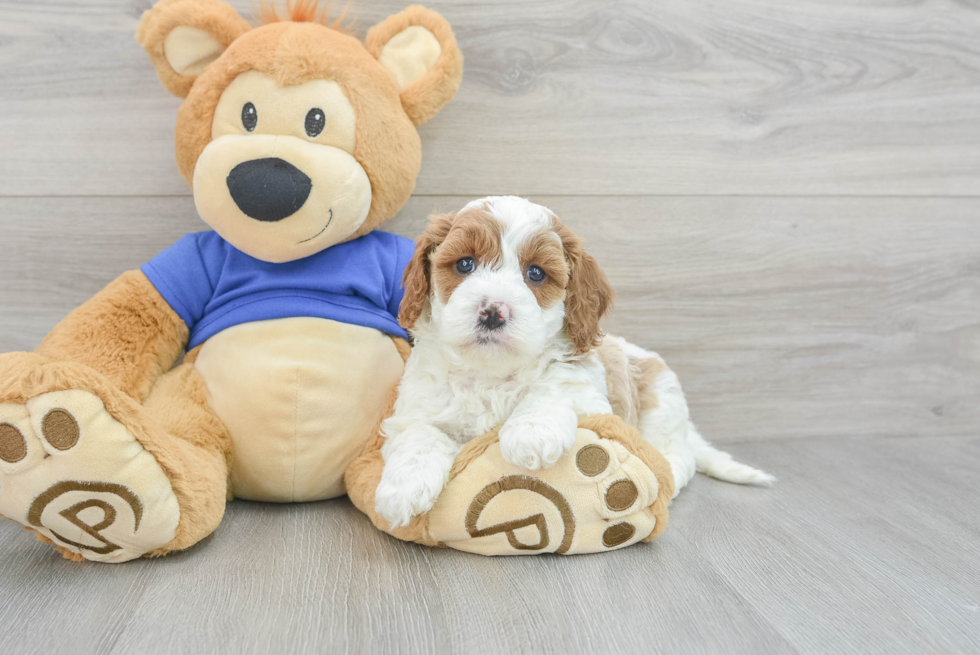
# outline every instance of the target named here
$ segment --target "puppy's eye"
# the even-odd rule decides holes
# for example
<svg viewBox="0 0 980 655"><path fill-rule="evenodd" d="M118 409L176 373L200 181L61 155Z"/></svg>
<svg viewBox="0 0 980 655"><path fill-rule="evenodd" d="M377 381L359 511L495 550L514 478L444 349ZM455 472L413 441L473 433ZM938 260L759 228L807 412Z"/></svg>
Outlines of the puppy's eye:
<svg viewBox="0 0 980 655"><path fill-rule="evenodd" d="M319 135L324 128L325 122L325 114L320 108L313 108L307 113L305 121L305 130L309 137L313 138Z"/></svg>
<svg viewBox="0 0 980 655"><path fill-rule="evenodd" d="M529 281L533 283L539 283L543 282L546 277L546 273L539 266L531 265L528 269L526 274Z"/></svg>
<svg viewBox="0 0 980 655"><path fill-rule="evenodd" d="M475 260L471 257L464 257L457 261L455 265L456 272L462 275L467 275L471 273L475 270Z"/></svg>
<svg viewBox="0 0 980 655"><path fill-rule="evenodd" d="M253 103L249 102L243 106L241 117L243 125L248 132L252 132L256 127L258 118L256 109Z"/></svg>

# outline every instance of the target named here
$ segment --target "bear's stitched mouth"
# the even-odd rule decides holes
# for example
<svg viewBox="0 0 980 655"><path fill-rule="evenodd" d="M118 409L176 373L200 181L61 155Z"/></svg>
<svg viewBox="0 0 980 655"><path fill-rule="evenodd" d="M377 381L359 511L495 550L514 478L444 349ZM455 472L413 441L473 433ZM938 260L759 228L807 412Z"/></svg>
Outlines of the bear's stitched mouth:
<svg viewBox="0 0 980 655"><path fill-rule="evenodd" d="M299 241L296 245L301 244L312 240L324 233L329 226L332 221L333 213L332 208L328 210L329 214L328 220L324 227L316 234L309 238Z"/></svg>

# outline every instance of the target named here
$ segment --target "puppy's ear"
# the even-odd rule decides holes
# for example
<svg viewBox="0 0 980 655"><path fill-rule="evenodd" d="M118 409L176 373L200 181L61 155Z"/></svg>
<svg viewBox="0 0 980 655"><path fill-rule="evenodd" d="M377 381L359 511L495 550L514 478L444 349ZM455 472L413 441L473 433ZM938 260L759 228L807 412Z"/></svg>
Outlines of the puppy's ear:
<svg viewBox="0 0 980 655"><path fill-rule="evenodd" d="M186 97L198 75L211 63L218 58L233 41L250 29L249 24L241 18L233 7L219 0L160 0L154 7L144 13L139 23L136 36L137 40L148 54L162 83L170 92L179 97Z"/></svg>
<svg viewBox="0 0 980 655"><path fill-rule="evenodd" d="M566 287L565 312L565 325L567 334L574 345L577 353L583 354L600 344L603 334L600 328L600 320L611 307L615 297L615 293L606 276L592 256L584 252L582 240L556 220L556 230L561 238L570 269L569 281Z"/></svg>
<svg viewBox="0 0 980 655"><path fill-rule="evenodd" d="M403 279L404 295L400 305L398 319L400 325L406 329L412 329L423 312L430 290L429 258L432 252L446 238L455 217L455 213L431 215L429 224L425 232L417 241L412 259L406 267Z"/></svg>

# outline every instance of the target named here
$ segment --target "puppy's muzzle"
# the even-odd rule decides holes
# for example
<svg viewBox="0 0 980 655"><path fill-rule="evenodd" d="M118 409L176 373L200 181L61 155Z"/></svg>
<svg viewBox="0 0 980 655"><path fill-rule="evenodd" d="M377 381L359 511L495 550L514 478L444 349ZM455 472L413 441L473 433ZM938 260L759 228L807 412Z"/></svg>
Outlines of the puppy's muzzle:
<svg viewBox="0 0 980 655"><path fill-rule="evenodd" d="M493 331L502 328L507 322L510 316L510 310L509 306L503 303L490 303L484 305L479 313L479 323L482 328L489 331Z"/></svg>

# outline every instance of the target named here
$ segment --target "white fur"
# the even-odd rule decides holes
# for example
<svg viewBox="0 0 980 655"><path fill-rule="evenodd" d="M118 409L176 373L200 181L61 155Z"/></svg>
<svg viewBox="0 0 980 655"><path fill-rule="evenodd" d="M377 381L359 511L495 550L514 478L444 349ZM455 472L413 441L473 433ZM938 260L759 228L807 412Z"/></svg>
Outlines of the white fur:
<svg viewBox="0 0 980 655"><path fill-rule="evenodd" d="M376 510L394 527L407 526L412 516L431 510L446 480L461 445L500 426L499 440L504 459L530 470L553 465L574 446L578 416L612 413L607 394L605 370L594 352L578 356L564 331L564 302L543 310L524 280L517 256L522 242L551 223L551 213L545 208L516 197L490 197L470 204L485 207L502 223L502 261L493 267L481 265L458 285L445 304L439 300L438 289L430 289L429 301L412 331L414 346L403 376L393 415L382 423L384 468L376 494ZM699 469L722 479L741 482L771 482L771 476L735 462L706 443L695 430L676 376L668 370L657 379L659 401L657 409L637 408L642 435L669 460L678 492ZM477 324L478 309L488 301L506 303L512 311L505 327L489 334ZM620 339L620 345L630 359L660 358Z"/></svg>
<svg viewBox="0 0 980 655"><path fill-rule="evenodd" d="M615 341L628 359L627 365L636 366L641 360L654 359L663 364L665 370L654 380L657 407L637 408L640 432L644 439L658 450L670 464L675 481L675 497L699 471L715 478L734 483L768 485L776 480L772 475L737 462L727 453L714 448L701 436L690 417L687 402L676 374L669 369L657 353L645 350L619 337L608 335L604 339Z"/></svg>

